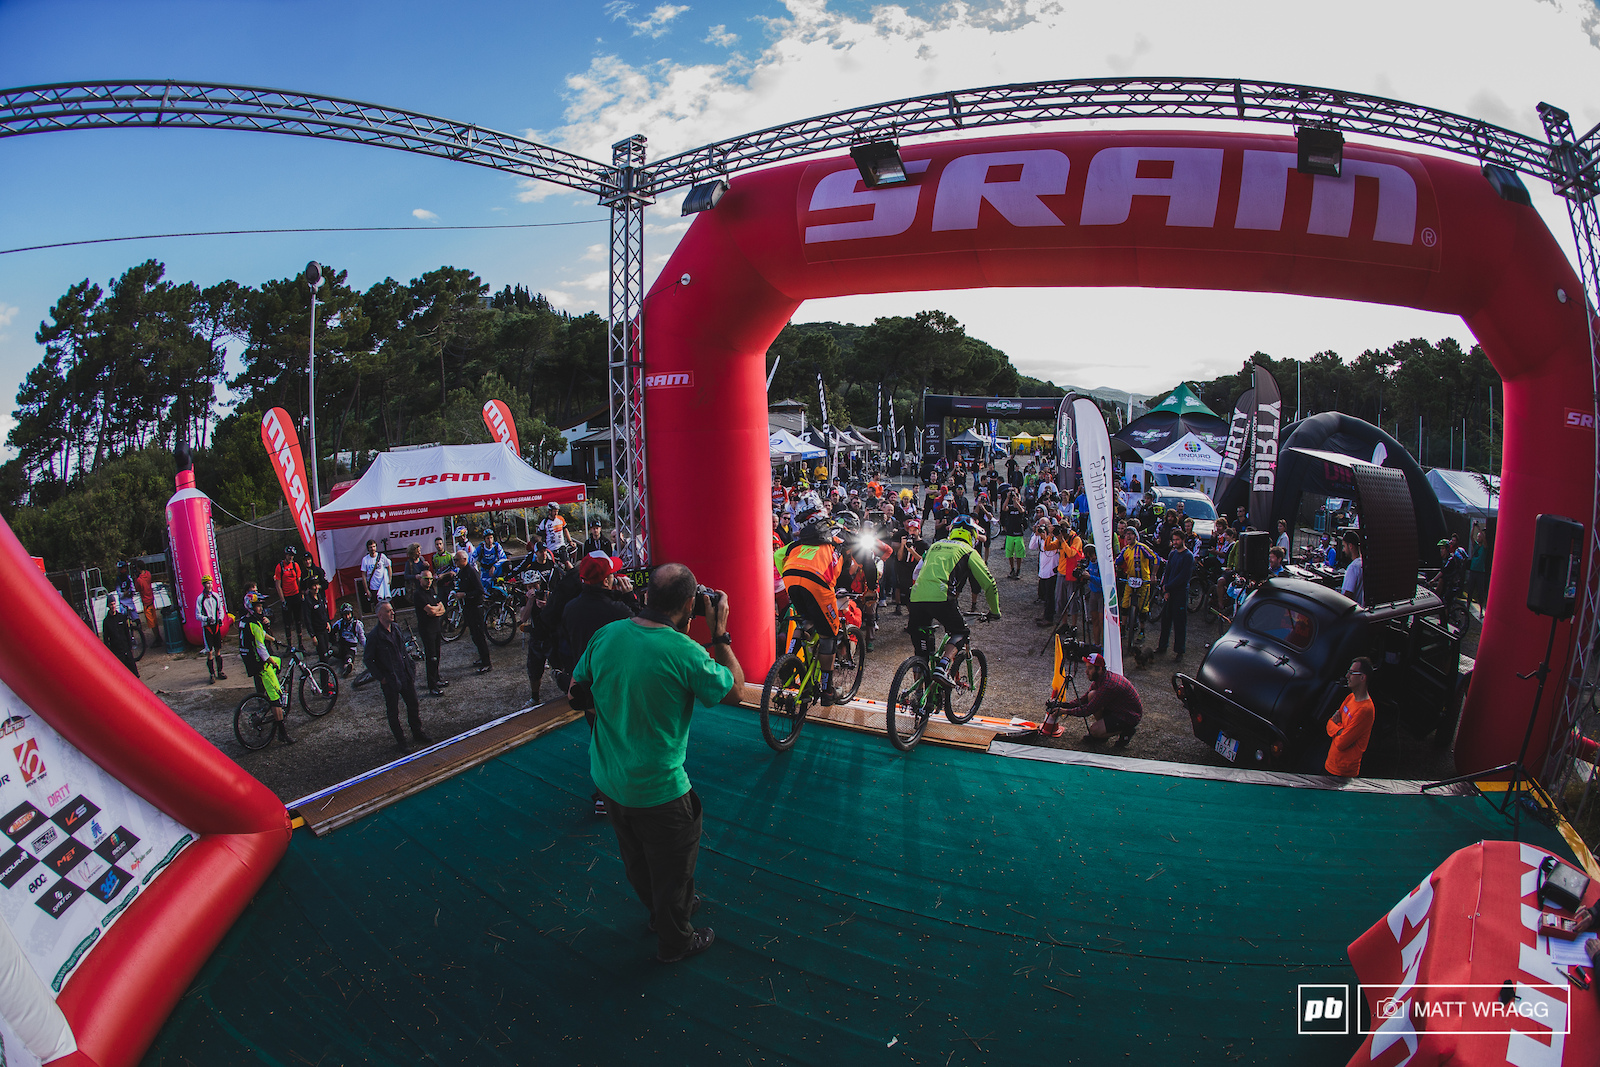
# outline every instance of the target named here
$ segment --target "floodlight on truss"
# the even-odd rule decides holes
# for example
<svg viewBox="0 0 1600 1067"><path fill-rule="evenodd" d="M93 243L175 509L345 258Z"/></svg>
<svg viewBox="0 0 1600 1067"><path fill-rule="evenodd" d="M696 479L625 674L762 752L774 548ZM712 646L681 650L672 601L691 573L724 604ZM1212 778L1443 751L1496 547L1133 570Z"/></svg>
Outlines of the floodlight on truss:
<svg viewBox="0 0 1600 1067"><path fill-rule="evenodd" d="M1300 126L1295 130L1298 144L1297 169L1300 173L1338 178L1342 174L1343 135L1337 128L1318 126Z"/></svg>
<svg viewBox="0 0 1600 1067"><path fill-rule="evenodd" d="M896 143L887 139L855 145L850 148L850 155L855 162L867 187L871 188L903 183L909 180Z"/></svg>

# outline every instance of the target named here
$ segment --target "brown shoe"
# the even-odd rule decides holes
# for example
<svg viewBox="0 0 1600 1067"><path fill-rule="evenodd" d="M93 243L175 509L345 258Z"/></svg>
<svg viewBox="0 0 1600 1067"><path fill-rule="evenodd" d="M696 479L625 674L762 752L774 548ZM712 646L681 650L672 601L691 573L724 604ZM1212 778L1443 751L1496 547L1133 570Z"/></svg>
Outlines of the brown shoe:
<svg viewBox="0 0 1600 1067"><path fill-rule="evenodd" d="M708 927L695 929L688 947L681 954L671 957L665 957L658 953L657 960L663 963L675 963L704 951L712 945L715 939L714 929Z"/></svg>

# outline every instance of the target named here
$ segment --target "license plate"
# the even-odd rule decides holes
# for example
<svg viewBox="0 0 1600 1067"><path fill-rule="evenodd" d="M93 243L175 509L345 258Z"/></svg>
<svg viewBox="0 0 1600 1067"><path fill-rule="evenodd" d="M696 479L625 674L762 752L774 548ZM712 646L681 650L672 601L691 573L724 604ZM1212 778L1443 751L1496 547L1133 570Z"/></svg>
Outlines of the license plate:
<svg viewBox="0 0 1600 1067"><path fill-rule="evenodd" d="M1224 758L1232 762L1236 761L1239 743L1238 739L1229 739L1226 734L1219 732L1215 744L1215 751Z"/></svg>

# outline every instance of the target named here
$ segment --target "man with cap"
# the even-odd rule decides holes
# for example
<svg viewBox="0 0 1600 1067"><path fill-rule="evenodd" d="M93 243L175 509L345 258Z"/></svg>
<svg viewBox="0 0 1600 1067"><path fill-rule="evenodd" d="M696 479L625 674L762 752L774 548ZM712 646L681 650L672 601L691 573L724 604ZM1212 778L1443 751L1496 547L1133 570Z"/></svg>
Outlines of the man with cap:
<svg viewBox="0 0 1600 1067"><path fill-rule="evenodd" d="M414 606L418 635L423 650L429 691L433 696L441 696L449 683L440 679L439 668L443 620L446 610L442 599L436 587L432 566L425 564L417 571L414 595Z"/></svg>
<svg viewBox="0 0 1600 1067"><path fill-rule="evenodd" d="M227 614L224 598L214 591L214 580L209 574L201 577L202 590L195 602L195 617L201 621L206 660L211 682L227 679L223 669L222 637L221 633Z"/></svg>
<svg viewBox="0 0 1600 1067"><path fill-rule="evenodd" d="M1081 697L1065 702L1047 701L1047 717L1039 732L1042 737L1058 737L1064 730L1059 720L1061 715L1080 716L1088 720L1089 737L1099 741L1115 734L1124 743L1133 735L1142 717L1142 703L1136 689L1124 676L1110 671L1104 657L1098 653L1092 653L1083 660L1088 668L1089 690Z"/></svg>
<svg viewBox="0 0 1600 1067"><path fill-rule="evenodd" d="M381 686L384 695L389 726L402 751L410 751L399 721L399 702L404 698L412 741L420 746L433 743L423 730L414 682L414 666L401 635L394 625L394 608L389 601L380 601L377 610L377 624L367 636L363 658L364 664Z"/></svg>
<svg viewBox="0 0 1600 1067"><path fill-rule="evenodd" d="M562 607L549 656L550 664L563 691L570 689L572 672L588 647L593 635L607 625L633 616L636 612L630 579L619 574L623 566L621 560L597 551L587 555L581 560L577 569L581 587L575 596ZM597 789L592 795L595 815L606 815L604 797ZM594 711L585 711L585 718L592 730L595 724Z"/></svg>
<svg viewBox="0 0 1600 1067"><path fill-rule="evenodd" d="M601 520L596 516L590 520L588 532L588 536L583 543L582 549L584 554L588 555L599 552L607 556L613 555L614 551L613 543L611 539L603 535Z"/></svg>
<svg viewBox="0 0 1600 1067"><path fill-rule="evenodd" d="M582 656L595 632L612 622L631 617L634 613L631 581L618 573L624 568L620 559L595 552L584 557L577 568L581 587L576 596L563 606L556 632L556 643L549 659L564 690L569 685L571 671Z"/></svg>
<svg viewBox="0 0 1600 1067"><path fill-rule="evenodd" d="M302 571L298 563L296 549L291 545L285 547L283 560L274 568L274 579L278 594L284 606L284 640L288 643L290 627L293 626L295 634L294 644L298 647L301 643L303 620L303 600L301 590Z"/></svg>
<svg viewBox="0 0 1600 1067"><path fill-rule="evenodd" d="M364 654L365 644L365 632L355 614L353 606L348 602L342 602L339 617L331 626L332 658L344 662L343 674L347 677L353 672L355 655L358 650Z"/></svg>
<svg viewBox="0 0 1600 1067"><path fill-rule="evenodd" d="M318 568L312 567L303 584L302 606L306 627L312 634L319 659L326 659L328 652L329 624L326 580Z"/></svg>

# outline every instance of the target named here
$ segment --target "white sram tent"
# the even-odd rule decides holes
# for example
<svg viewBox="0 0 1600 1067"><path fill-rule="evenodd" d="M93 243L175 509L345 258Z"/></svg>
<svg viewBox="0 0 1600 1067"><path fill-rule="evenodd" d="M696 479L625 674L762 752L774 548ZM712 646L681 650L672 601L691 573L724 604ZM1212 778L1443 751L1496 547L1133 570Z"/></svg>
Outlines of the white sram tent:
<svg viewBox="0 0 1600 1067"><path fill-rule="evenodd" d="M502 442L465 445L447 445L383 452L353 485L314 513L320 555L332 586L358 568L368 540L377 541L381 550L398 560L414 541L431 555L434 537L443 536L447 544L454 542L445 524L445 517L532 507L550 503L575 503L585 500L585 485L552 477L533 468Z"/></svg>

